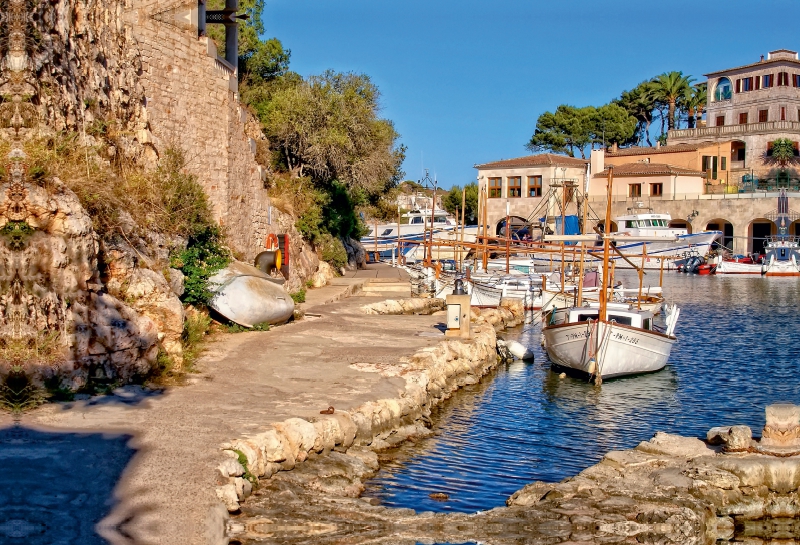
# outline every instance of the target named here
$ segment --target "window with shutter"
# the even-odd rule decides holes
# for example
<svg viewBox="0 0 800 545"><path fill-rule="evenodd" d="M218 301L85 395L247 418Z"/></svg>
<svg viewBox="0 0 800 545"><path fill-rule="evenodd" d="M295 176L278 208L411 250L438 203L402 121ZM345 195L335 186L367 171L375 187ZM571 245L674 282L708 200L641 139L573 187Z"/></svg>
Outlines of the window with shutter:
<svg viewBox="0 0 800 545"><path fill-rule="evenodd" d="M725 117L723 116L717 116L716 119L716 126L724 126L725 122Z"/></svg>
<svg viewBox="0 0 800 545"><path fill-rule="evenodd" d="M786 109L785 107L781 107L780 110L780 119L781 121L785 121L786 119Z"/></svg>
<svg viewBox="0 0 800 545"><path fill-rule="evenodd" d="M741 92L741 79L737 79L736 82L736 92L739 93Z"/></svg>
<svg viewBox="0 0 800 545"><path fill-rule="evenodd" d="M756 76L756 77L753 78L754 82L754 88L755 90L759 90L761 87L761 78Z"/></svg>
<svg viewBox="0 0 800 545"><path fill-rule="evenodd" d="M759 110L759 117L758 121L761 123L769 121L768 120L768 110L766 109L762 109L764 110Z"/></svg>
<svg viewBox="0 0 800 545"><path fill-rule="evenodd" d="M746 112L744 112L739 114L739 124L747 124L748 122L748 113Z"/></svg>

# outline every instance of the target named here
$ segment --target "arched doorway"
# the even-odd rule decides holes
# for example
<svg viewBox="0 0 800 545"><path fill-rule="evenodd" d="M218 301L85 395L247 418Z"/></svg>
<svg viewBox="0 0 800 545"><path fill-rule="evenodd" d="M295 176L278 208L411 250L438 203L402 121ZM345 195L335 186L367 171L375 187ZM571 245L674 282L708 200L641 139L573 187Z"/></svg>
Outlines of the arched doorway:
<svg viewBox="0 0 800 545"><path fill-rule="evenodd" d="M793 236L800 237L800 220L796 220L790 225L789 234Z"/></svg>
<svg viewBox="0 0 800 545"><path fill-rule="evenodd" d="M731 223L724 219L711 219L706 226L706 230L715 230L723 232L723 236L719 243L732 252L733 246L733 242L734 232L732 223Z"/></svg>
<svg viewBox="0 0 800 545"><path fill-rule="evenodd" d="M764 218L756 218L749 224L748 231L748 252L760 254L764 253L764 249L767 237L775 235L777 230L775 224L771 220Z"/></svg>
<svg viewBox="0 0 800 545"><path fill-rule="evenodd" d="M677 229L685 229L689 235L692 233L692 225L688 222L684 220L671 220L668 225L670 228Z"/></svg>
<svg viewBox="0 0 800 545"><path fill-rule="evenodd" d="M618 230L618 226L616 222L612 220L611 222L610 220L610 232L617 232ZM599 229L601 231L604 229L605 221L604 219L599 219L595 224Z"/></svg>
<svg viewBox="0 0 800 545"><path fill-rule="evenodd" d="M512 238L517 238L522 239L526 234L530 234L530 227L527 219L519 216L510 216L509 221L511 229ZM496 224L496 237L506 237L506 218L504 218Z"/></svg>

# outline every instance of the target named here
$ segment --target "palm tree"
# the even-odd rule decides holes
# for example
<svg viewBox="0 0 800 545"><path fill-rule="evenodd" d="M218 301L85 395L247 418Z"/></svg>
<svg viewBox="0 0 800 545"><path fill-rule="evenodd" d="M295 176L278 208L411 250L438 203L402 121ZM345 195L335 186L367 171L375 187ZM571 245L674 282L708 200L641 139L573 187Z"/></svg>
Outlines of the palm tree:
<svg viewBox="0 0 800 545"><path fill-rule="evenodd" d="M656 77L652 80L654 93L656 97L666 103L668 107L667 129L671 130L675 128L675 121L676 103L686 96L687 90L689 90L694 79L689 76L684 76L682 72L674 72L664 73Z"/></svg>
<svg viewBox="0 0 800 545"><path fill-rule="evenodd" d="M700 119L701 117L707 101L707 83L702 83L695 86L692 86L685 97L685 103L687 110L687 114L688 128L695 128L696 120Z"/></svg>

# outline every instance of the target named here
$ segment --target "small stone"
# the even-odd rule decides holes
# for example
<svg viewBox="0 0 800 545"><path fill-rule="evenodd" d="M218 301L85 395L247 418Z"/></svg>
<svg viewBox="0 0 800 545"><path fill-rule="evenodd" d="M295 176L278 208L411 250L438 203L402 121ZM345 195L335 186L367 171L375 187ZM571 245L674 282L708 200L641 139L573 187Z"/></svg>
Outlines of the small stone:
<svg viewBox="0 0 800 545"><path fill-rule="evenodd" d="M735 426L719 427L711 428L707 434L707 439L708 443L713 445L724 444L727 451L744 451L751 447L752 439L752 431L748 426L740 425Z"/></svg>
<svg viewBox="0 0 800 545"><path fill-rule="evenodd" d="M218 467L219 472L221 473L223 477L240 477L245 474L245 469L238 461L231 458L226 458Z"/></svg>
<svg viewBox="0 0 800 545"><path fill-rule="evenodd" d="M567 373L563 372L559 374L559 378L561 379L565 379L567 375L565 374Z"/></svg>
<svg viewBox="0 0 800 545"><path fill-rule="evenodd" d="M234 512L239 510L239 501L235 484L231 483L217 487L215 490L217 496L223 503L229 512Z"/></svg>
<svg viewBox="0 0 800 545"><path fill-rule="evenodd" d="M434 500L439 501L448 501L449 499L449 495L445 493L437 492L438 493L433 493L429 494L429 497Z"/></svg>

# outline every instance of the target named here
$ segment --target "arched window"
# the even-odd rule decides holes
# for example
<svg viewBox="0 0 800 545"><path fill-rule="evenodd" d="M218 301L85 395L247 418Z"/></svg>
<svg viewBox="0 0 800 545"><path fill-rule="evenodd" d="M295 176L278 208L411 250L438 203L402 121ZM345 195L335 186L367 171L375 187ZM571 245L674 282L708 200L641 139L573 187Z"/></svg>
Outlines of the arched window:
<svg viewBox="0 0 800 545"><path fill-rule="evenodd" d="M731 99L732 93L732 87L730 79L726 77L721 77L717 82L715 89L714 96L714 100L717 101L727 100Z"/></svg>

